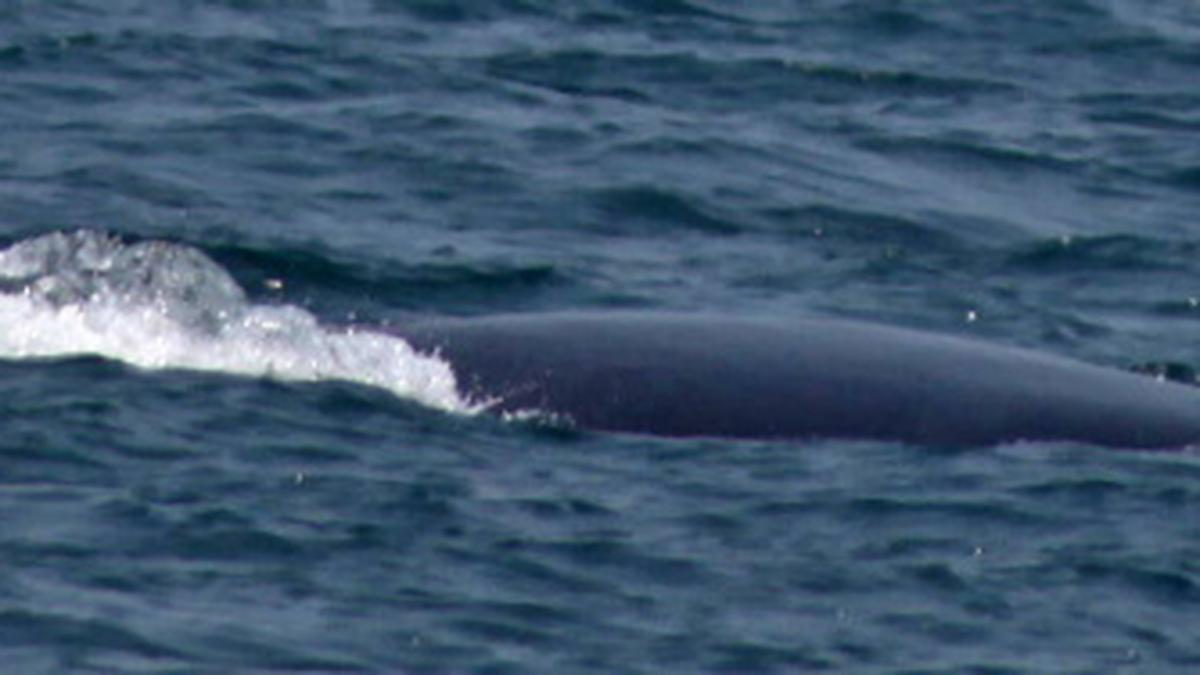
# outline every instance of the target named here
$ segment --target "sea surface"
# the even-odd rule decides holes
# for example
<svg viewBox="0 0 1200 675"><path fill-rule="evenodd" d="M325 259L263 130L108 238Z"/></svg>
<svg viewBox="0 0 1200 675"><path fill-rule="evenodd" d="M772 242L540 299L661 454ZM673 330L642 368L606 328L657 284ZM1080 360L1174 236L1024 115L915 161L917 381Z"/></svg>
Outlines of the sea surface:
<svg viewBox="0 0 1200 675"><path fill-rule="evenodd" d="M7 673L1200 673L1200 451L1121 452L1067 442L948 450L874 441L755 442L601 434L479 415L442 360L412 351L387 328L425 317L599 309L695 311L742 316L845 316L1021 346L1115 367L1168 371L1186 381L1200 365L1200 4L1193 0L932 1L718 0L0 0L0 638L0 670Z"/></svg>

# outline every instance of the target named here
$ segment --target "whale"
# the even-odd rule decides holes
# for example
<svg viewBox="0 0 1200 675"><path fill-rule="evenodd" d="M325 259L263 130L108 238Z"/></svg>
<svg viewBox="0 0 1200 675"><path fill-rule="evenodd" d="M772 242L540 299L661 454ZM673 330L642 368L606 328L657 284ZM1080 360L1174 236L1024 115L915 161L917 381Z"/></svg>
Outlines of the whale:
<svg viewBox="0 0 1200 675"><path fill-rule="evenodd" d="M417 320L392 329L416 349L448 361L462 395L490 411L504 415L539 414L584 430L686 438L882 440L936 446L979 446L1035 441L1064 441L1116 448L1143 449L1185 448L1200 443L1200 389L1116 368L1082 362L1062 356L956 336L853 320L818 317L737 317L646 311L534 312L530 313Z"/></svg>

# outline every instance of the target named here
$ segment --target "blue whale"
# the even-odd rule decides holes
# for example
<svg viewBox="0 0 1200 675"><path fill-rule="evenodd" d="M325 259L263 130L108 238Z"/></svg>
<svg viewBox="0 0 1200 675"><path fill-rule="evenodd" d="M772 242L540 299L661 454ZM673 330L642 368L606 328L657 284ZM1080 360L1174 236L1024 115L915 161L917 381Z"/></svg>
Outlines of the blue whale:
<svg viewBox="0 0 1200 675"><path fill-rule="evenodd" d="M1200 442L1200 389L1051 355L961 338L852 321L820 318L753 319L645 312L597 312L506 315L464 319L433 319L398 328L397 332L420 351L437 353L451 364L464 394L500 413L534 411L564 417L581 429L670 436L778 439L879 439L940 446L978 446L1033 440L1059 440L1126 448L1179 448Z"/></svg>

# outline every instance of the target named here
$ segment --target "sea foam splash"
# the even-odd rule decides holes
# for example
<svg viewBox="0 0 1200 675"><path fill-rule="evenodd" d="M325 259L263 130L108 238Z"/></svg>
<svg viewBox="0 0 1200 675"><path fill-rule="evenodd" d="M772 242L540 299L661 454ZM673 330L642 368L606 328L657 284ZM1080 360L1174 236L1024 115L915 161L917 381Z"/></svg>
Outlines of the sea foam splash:
<svg viewBox="0 0 1200 675"><path fill-rule="evenodd" d="M270 306L252 304L230 274L200 251L189 246L162 241L130 243L98 230L53 233L21 241L0 252L0 359L94 354L146 368L200 370L301 381L342 380L384 388L404 398L447 411L468 412L474 409L458 395L454 374L448 364L434 356L419 354L398 337L357 329L336 329L320 325L310 313L291 305Z"/></svg>

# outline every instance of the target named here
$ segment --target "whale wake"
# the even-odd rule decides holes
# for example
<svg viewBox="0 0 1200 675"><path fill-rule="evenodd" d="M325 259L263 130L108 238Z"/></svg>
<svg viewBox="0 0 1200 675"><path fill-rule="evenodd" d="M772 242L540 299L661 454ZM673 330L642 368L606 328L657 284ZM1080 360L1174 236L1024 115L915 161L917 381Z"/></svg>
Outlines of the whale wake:
<svg viewBox="0 0 1200 675"><path fill-rule="evenodd" d="M338 329L320 325L312 314L297 306L253 304L229 273L195 247L162 241L127 242L109 233L92 230L53 233L16 242L0 252L0 359L48 358L92 354L149 369L188 369L301 381L340 380L383 388L401 397L450 412L469 412L473 408L458 395L454 375L447 362L415 352L402 338L359 329Z"/></svg>

